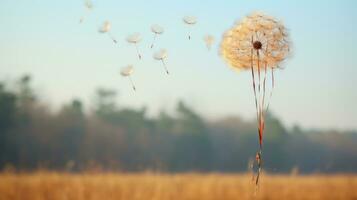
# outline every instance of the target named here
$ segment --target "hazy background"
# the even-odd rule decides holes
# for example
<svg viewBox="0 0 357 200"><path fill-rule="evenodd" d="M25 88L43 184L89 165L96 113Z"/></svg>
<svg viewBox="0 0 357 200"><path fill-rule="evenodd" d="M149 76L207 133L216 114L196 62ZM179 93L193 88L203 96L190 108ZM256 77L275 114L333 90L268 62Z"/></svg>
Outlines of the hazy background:
<svg viewBox="0 0 357 200"><path fill-rule="evenodd" d="M357 28L353 25L357 14L355 1L274 1L241 0L235 1L175 1L154 0L149 3L145 1L93 1L95 7L92 13L86 16L84 24L79 25L78 21L85 12L82 1L1 0L0 21L2 28L0 35L0 79L12 79L25 72L36 77L34 83L43 97L57 108L64 102L76 97L83 99L86 105L90 101L92 89L98 86L107 86L115 88L120 92L118 100L121 104L137 107L148 104L150 113L156 114L161 107L172 111L176 98L185 99L201 113L213 118L230 114L237 114L253 119L254 113L253 95L250 86L250 77L248 73L237 74L232 72L217 54L218 47L208 53L202 39L205 34L214 34L219 42L223 32L232 26L235 21L255 10L263 11L283 20L290 32L294 47L293 57L286 63L286 70L277 73L277 86L271 109L289 126L296 123L308 128L329 128L356 129L357 97L354 82L357 71L354 55L357 44L354 36ZM153 35L148 28L155 23L161 24L166 30L165 34L158 38L156 48L163 47L169 50L168 68L173 72L169 77L165 76L161 64L152 59L152 52L149 48ZM120 78L118 71L127 64L135 64L137 71L133 78L137 84L138 92L134 94L125 79ZM143 54L143 61L138 61L134 47L125 42L125 37L132 32L142 33L144 41L138 46ZM120 43L116 46L104 35L98 34L97 29L105 19L113 23L112 33ZM198 17L198 23L192 31L193 41L186 40L188 28L181 22L184 15L194 15Z"/></svg>
<svg viewBox="0 0 357 200"><path fill-rule="evenodd" d="M355 54L356 15L357 1L260 1L256 0L226 1L165 1L161 0L145 1L94 1L94 11L86 15L83 25L78 20L86 13L82 1L2 0L0 4L0 78L2 85L0 92L0 104L2 144L1 166L7 163L26 168L44 167L77 169L92 165L110 168L132 170L150 168L168 170L212 170L235 171L245 170L249 158L253 156L256 149L257 139L254 123L255 110L249 73L236 73L229 69L218 55L218 45L222 33L231 27L234 22L253 11L259 10L283 20L290 32L293 43L293 55L285 64L286 69L277 73L276 88L271 106L271 115L266 134L267 140L267 169L273 171L287 171L296 166L307 172L318 171L353 171L357 169L356 165L357 93L354 87L357 73ZM162 25L167 31L158 38L154 49L165 48L170 52L167 64L171 74L166 76L161 64L152 58L153 50L149 49L153 36L149 27L156 23ZM135 32L141 33L144 39L139 48L144 58L138 61L134 46L127 44L125 40L126 36ZM127 79L120 77L120 68L133 63L136 69L133 79L139 91L133 92ZM106 19L112 22L112 34L119 42L115 46L107 36L97 33L98 28ZM182 23L183 15L196 15L199 23L191 30ZM217 40L214 48L208 52L202 38L206 34L213 34ZM192 35L192 41L186 40L189 29ZM198 166L193 164L198 158L203 162Z"/></svg>

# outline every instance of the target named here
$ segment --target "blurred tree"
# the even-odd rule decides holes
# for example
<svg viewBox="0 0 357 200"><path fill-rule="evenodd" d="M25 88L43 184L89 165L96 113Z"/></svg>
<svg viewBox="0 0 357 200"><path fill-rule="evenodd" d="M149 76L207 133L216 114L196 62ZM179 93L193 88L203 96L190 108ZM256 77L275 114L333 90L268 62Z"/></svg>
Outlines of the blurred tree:
<svg viewBox="0 0 357 200"><path fill-rule="evenodd" d="M57 155L55 161L59 165L63 167L66 163L70 162L74 162L79 160L79 150L83 143L83 140L85 136L86 128L86 123L85 125L86 120L83 112L83 108L82 104L80 100L75 99L70 104L64 105L58 115L57 121L59 126L58 127L60 132L58 135L56 148L58 156Z"/></svg>
<svg viewBox="0 0 357 200"><path fill-rule="evenodd" d="M168 133L172 132L175 125L175 119L166 113L167 112L161 111L158 116L158 117L156 121L156 131L160 133Z"/></svg>
<svg viewBox="0 0 357 200"><path fill-rule="evenodd" d="M258 144L257 128L254 120L245 121L236 116L214 121L207 121L180 100L177 105L177 113L172 115L162 112L156 117L148 117L146 107L138 109L119 107L115 104L116 92L110 89L100 89L96 91L94 112L86 114L80 100L75 100L62 106L58 112L50 112L46 103L40 103L31 86L31 76L25 75L18 80L15 88L9 88L0 83L0 169L10 162L19 169L34 169L40 166L52 169L88 169L88 166L96 169L101 169L133 171L153 169L172 171L227 171L231 172L246 171L248 161L254 157ZM288 131L278 118L269 113L266 118L266 133L264 137L264 169L273 172L287 172L296 167L302 172L356 172L357 166L357 132L305 130L296 125Z"/></svg>
<svg viewBox="0 0 357 200"><path fill-rule="evenodd" d="M0 82L0 166L2 166L8 162L13 162L12 158L16 156L15 154L16 148L14 147L14 143L10 130L15 124L16 123L15 119L16 109L16 95L13 93L6 90L4 84Z"/></svg>
<svg viewBox="0 0 357 200"><path fill-rule="evenodd" d="M288 140L289 134L288 136L287 131L279 120L273 114L269 112L266 117L266 129L264 137L264 151L265 155L263 155L265 163L263 164L267 167L264 168L271 171L286 171L290 170L288 160L288 156L289 155L285 154L284 148Z"/></svg>
<svg viewBox="0 0 357 200"><path fill-rule="evenodd" d="M40 147L37 142L33 128L33 116L36 115L36 100L31 84L32 79L30 75L23 75L17 82L17 93L18 101L16 117L16 128L14 131L14 135L16 143L17 153L17 157L16 161L20 167L25 167L34 168L37 166L39 158L38 157L38 152L40 151Z"/></svg>
<svg viewBox="0 0 357 200"><path fill-rule="evenodd" d="M100 117L106 118L112 114L112 112L114 112L116 108L115 99L117 94L114 90L102 88L98 88L100 89L97 89L95 97L95 110L96 114Z"/></svg>
<svg viewBox="0 0 357 200"><path fill-rule="evenodd" d="M242 171L246 171L249 160L253 159L255 155L256 148L257 142L257 131L255 123L250 121L246 122L238 117L228 117L211 124L210 127L210 133L214 146L214 170L221 171L227 171L231 172Z"/></svg>
<svg viewBox="0 0 357 200"><path fill-rule="evenodd" d="M212 146L211 141L208 134L208 131L203 120L193 111L188 107L181 101L180 101L177 106L178 117L177 122L178 130L175 130L179 133L175 142L174 150L171 159L171 168L176 171L191 170L197 170L206 171L211 169L212 155Z"/></svg>

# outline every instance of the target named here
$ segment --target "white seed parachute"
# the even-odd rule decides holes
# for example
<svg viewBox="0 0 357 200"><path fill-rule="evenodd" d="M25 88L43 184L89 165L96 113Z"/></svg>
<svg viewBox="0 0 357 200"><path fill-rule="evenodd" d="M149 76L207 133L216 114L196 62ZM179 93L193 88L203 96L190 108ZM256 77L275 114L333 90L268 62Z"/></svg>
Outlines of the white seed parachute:
<svg viewBox="0 0 357 200"><path fill-rule="evenodd" d="M186 25L190 26L190 27L195 25L197 22L197 18L194 16L185 16L183 19L183 21ZM191 35L189 32L188 34L188 38L189 40L191 39Z"/></svg>
<svg viewBox="0 0 357 200"><path fill-rule="evenodd" d="M166 65L165 60L168 56L168 53L166 49L163 49L159 50L160 51L154 53L153 58L162 62L163 65L167 74L169 74L169 72Z"/></svg>
<svg viewBox="0 0 357 200"><path fill-rule="evenodd" d="M151 30L154 34L153 42L152 43L150 47L151 48L155 47L154 46L154 44L158 35L160 35L164 33L164 28L156 24L151 26Z"/></svg>
<svg viewBox="0 0 357 200"><path fill-rule="evenodd" d="M205 35L203 39L206 44L206 45L208 49L209 50L210 50L212 46L215 41L215 40L214 36L210 35Z"/></svg>
<svg viewBox="0 0 357 200"><path fill-rule="evenodd" d="M111 31L111 23L109 21L105 21L99 29L98 32L103 34L107 34L110 38L116 45L117 41L112 35L110 31Z"/></svg>
<svg viewBox="0 0 357 200"><path fill-rule="evenodd" d="M134 72L134 67L132 65L128 65L128 66L122 68L120 74L124 77L128 77L128 80L129 78L131 84L134 91L136 91L136 88L132 80L131 76Z"/></svg>
<svg viewBox="0 0 357 200"><path fill-rule="evenodd" d="M79 22L80 24L84 22L85 18L85 16L91 12L93 8L93 3L89 0L85 0L84 3L85 10L85 14L81 17Z"/></svg>
<svg viewBox="0 0 357 200"><path fill-rule="evenodd" d="M138 44L142 39L140 34L139 33L136 33L129 35L126 39L127 42L135 45L136 50L137 52L137 54L140 60L142 57L140 53L138 48Z"/></svg>

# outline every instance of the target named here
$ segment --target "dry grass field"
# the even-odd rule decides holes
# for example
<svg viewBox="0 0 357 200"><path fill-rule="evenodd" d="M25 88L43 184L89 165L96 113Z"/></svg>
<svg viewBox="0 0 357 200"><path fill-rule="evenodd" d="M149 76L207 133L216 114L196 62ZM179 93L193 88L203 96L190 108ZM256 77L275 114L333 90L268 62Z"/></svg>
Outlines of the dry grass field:
<svg viewBox="0 0 357 200"><path fill-rule="evenodd" d="M112 173L84 174L73 175L73 174L41 172L30 174L12 174L4 173L0 175L0 200L115 200L214 200L277 199L292 200L311 199L318 200L357 199L357 176L349 175L336 175L328 176L320 175L306 176L268 175L264 174L262 180L260 189L256 196L254 193L255 188L250 175L206 174L189 174L171 175L147 173L137 174L116 174Z"/></svg>

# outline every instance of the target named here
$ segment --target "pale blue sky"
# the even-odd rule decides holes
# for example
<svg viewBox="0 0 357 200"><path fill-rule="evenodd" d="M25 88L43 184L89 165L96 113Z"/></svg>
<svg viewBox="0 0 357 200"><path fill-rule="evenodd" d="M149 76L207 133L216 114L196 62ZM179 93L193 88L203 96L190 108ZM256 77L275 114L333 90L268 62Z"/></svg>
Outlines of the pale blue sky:
<svg viewBox="0 0 357 200"><path fill-rule="evenodd" d="M357 63L356 59L357 9L357 1L349 0L325 0L305 1L265 0L196 1L190 0L171 1L165 0L135 1L93 0L95 8L82 25L77 22L85 11L81 0L52 1L40 0L0 0L0 80L11 80L26 72L34 76L34 85L45 101L49 101L55 108L75 97L81 98L89 108L94 89L100 86L115 88L119 92L118 103L135 107L148 106L151 115L162 109L172 111L177 99L184 99L200 113L212 118L230 115L240 115L247 119L253 118L255 111L249 73L236 73L229 69L218 55L218 42L209 53L202 40L203 35L210 33L220 40L222 33L231 27L236 20L253 11L262 11L281 19L290 30L294 54L286 63L286 69L277 73L277 86L271 107L272 111L288 125L299 124L306 128L330 128L357 129L357 94L356 85ZM156 47L168 48L169 54L167 64L172 75L166 76L160 62L151 59L153 51L149 49L153 36L149 27L155 23L165 26L166 32L157 39ZM137 70L133 77L138 89L135 94L131 89L128 81L119 76L120 67L133 63ZM144 41L138 46L143 55L143 60L139 61L135 53L135 48L125 42L125 36L135 32L142 33ZM104 20L110 20L113 26L112 33L119 42L117 46L113 45L107 36L98 34L97 29ZM193 41L187 41L188 28L183 25L182 20L183 15L196 15L200 22L191 30Z"/></svg>

